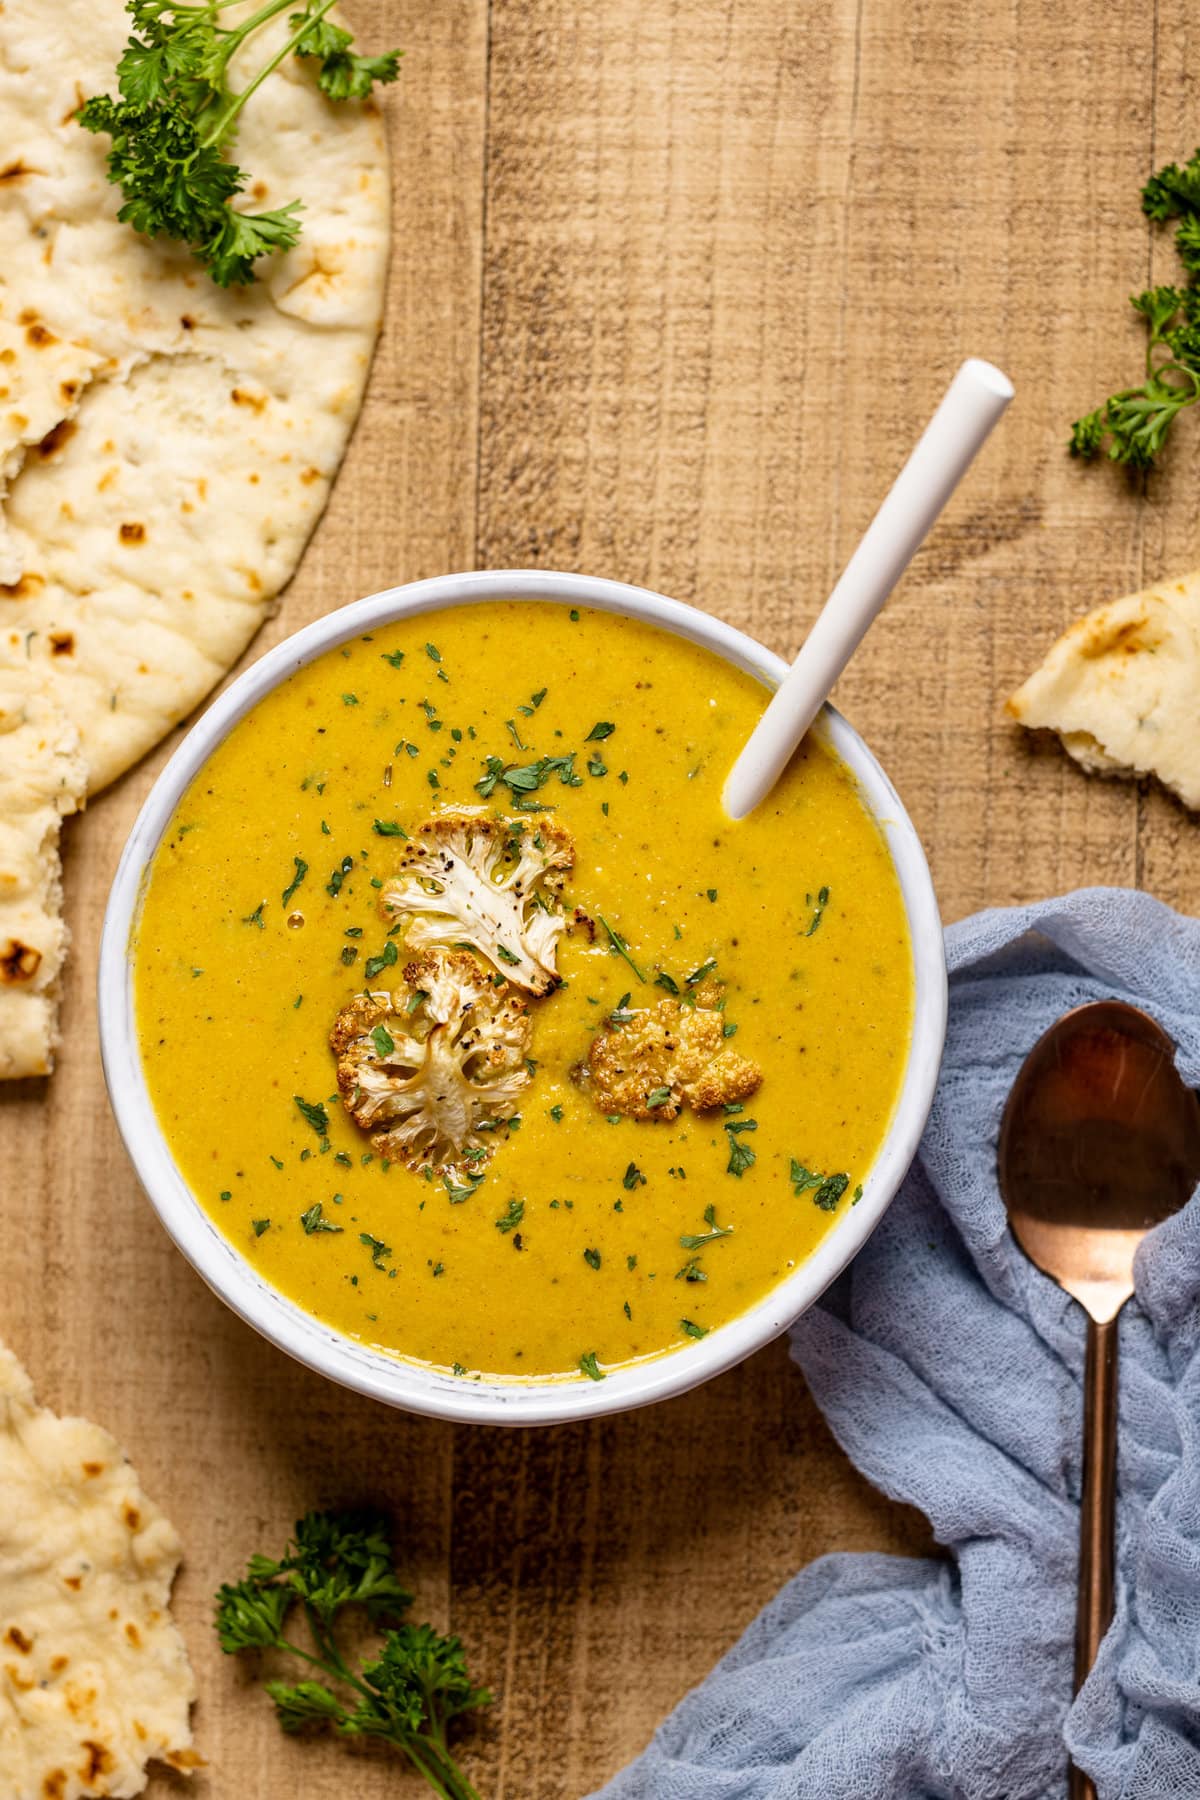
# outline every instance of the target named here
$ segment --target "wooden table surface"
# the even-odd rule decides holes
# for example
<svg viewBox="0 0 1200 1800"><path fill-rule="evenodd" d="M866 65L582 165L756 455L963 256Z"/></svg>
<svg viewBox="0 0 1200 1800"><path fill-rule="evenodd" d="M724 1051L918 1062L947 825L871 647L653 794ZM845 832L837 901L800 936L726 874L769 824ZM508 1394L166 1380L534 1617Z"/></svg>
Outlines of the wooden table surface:
<svg viewBox="0 0 1200 1800"><path fill-rule="evenodd" d="M641 582L716 612L790 655L960 357L988 355L1014 378L1019 399L840 687L838 701L884 760L925 839L946 918L1091 882L1141 885L1185 909L1195 902L1200 833L1162 793L1086 779L1052 747L1030 746L1002 716L1001 701L1077 610L1192 564L1199 434L1185 419L1170 472L1147 484L1070 462L1063 448L1071 418L1137 374L1142 343L1125 297L1149 278L1174 279L1174 249L1140 218L1138 188L1155 161L1191 154L1200 121L1185 15L1132 0L1000 0L441 0L350 0L363 38L406 45L402 79L387 101L394 155L395 237L388 315L364 414L329 508L280 612L250 654L331 607L396 582L463 567L545 565ZM98 1064L93 991L102 905L123 839L170 743L67 830L67 905L75 940L66 995L67 1044L55 1079L0 1092L0 1325L50 1403L108 1424L181 1529L188 1553L177 1602L199 1679L197 1800L371 1800L420 1792L389 1758L281 1738L262 1696L216 1647L208 1622L212 1589L313 1504L384 1503L423 1611L459 1631L500 1700L465 1752L485 1800L575 1800L616 1770L790 1574L829 1549L927 1549L925 1522L868 1488L835 1446L781 1343L694 1395L626 1418L523 1435L421 1422L343 1393L288 1361L229 1315L170 1246L139 1192L111 1122ZM149 1790L161 1800L183 1784L159 1775Z"/></svg>

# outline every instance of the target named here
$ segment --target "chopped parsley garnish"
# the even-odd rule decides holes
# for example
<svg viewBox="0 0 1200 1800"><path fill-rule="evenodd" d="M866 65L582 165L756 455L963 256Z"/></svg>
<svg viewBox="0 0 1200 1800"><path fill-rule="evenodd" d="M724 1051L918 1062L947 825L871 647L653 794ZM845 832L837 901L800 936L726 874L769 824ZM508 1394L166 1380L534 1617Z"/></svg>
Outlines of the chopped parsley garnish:
<svg viewBox="0 0 1200 1800"><path fill-rule="evenodd" d="M678 984L671 975L661 970L655 978L654 985L661 987L672 996L678 996L680 992Z"/></svg>
<svg viewBox="0 0 1200 1800"><path fill-rule="evenodd" d="M323 1214L323 1202L317 1202L301 1215L300 1221L306 1236L318 1233L340 1233L344 1228L325 1218Z"/></svg>
<svg viewBox="0 0 1200 1800"><path fill-rule="evenodd" d="M357 958L359 953L358 948L353 945L345 945L341 951L341 962L348 967L353 965Z"/></svg>
<svg viewBox="0 0 1200 1800"><path fill-rule="evenodd" d="M563 1109L561 1104L556 1104L549 1109L549 1115L556 1123L561 1121L563 1117Z"/></svg>
<svg viewBox="0 0 1200 1800"><path fill-rule="evenodd" d="M528 748L521 740L515 720L510 719L505 721L506 726L513 740L515 747L519 750L523 752Z"/></svg>
<svg viewBox="0 0 1200 1800"><path fill-rule="evenodd" d="M648 1109L657 1109L671 1102L673 1092L669 1086L660 1086L647 1094L645 1102Z"/></svg>
<svg viewBox="0 0 1200 1800"><path fill-rule="evenodd" d="M286 906L300 887L308 871L309 865L301 858L296 855L293 859L295 868L293 879L283 891L281 897L281 905Z"/></svg>
<svg viewBox="0 0 1200 1800"><path fill-rule="evenodd" d="M715 1204L710 1204L705 1208L704 1219L710 1230L703 1234L686 1234L681 1236L679 1240L681 1247L690 1250L701 1248L733 1233L733 1227L722 1228L717 1225Z"/></svg>
<svg viewBox="0 0 1200 1800"><path fill-rule="evenodd" d="M349 706L357 706L359 702L357 695L350 693L342 693L343 704Z"/></svg>
<svg viewBox="0 0 1200 1800"><path fill-rule="evenodd" d="M483 798L490 798L500 782L507 787L518 810L544 810L539 803L530 802L527 797L545 785L553 774L557 773L562 785L581 786L584 780L574 770L574 751L564 756L546 756L524 766L508 765L494 754L485 758L485 774L473 785Z"/></svg>
<svg viewBox="0 0 1200 1800"><path fill-rule="evenodd" d="M818 891L816 904L811 921L805 935L810 938L816 931L821 923L825 909L829 902L830 892L828 886L823 886Z"/></svg>
<svg viewBox="0 0 1200 1800"><path fill-rule="evenodd" d="M373 1267L383 1271L385 1259L391 1256L392 1252L390 1247L381 1240L366 1232L361 1232L359 1236L362 1244L370 1249Z"/></svg>
<svg viewBox="0 0 1200 1800"><path fill-rule="evenodd" d="M509 950L506 946L498 943L496 948L500 960L509 965L514 966L519 965L520 958Z"/></svg>
<svg viewBox="0 0 1200 1800"><path fill-rule="evenodd" d="M467 1172L464 1183L455 1183L448 1172L443 1177L443 1185L449 1197L451 1204L460 1204L471 1196L484 1179L482 1174L477 1175Z"/></svg>
<svg viewBox="0 0 1200 1800"><path fill-rule="evenodd" d="M261 1237L269 1228L272 1221L268 1218L263 1218L252 1221L252 1227L255 1237Z"/></svg>
<svg viewBox="0 0 1200 1800"><path fill-rule="evenodd" d="M347 875L353 870L354 860L352 856L347 855L333 871L326 886L327 893L332 897L336 898L340 893Z"/></svg>
<svg viewBox="0 0 1200 1800"><path fill-rule="evenodd" d="M637 1186L646 1184L646 1178L635 1162L629 1161L622 1180L622 1185L628 1191L634 1190Z"/></svg>
<svg viewBox="0 0 1200 1800"><path fill-rule="evenodd" d="M717 961L716 957L711 957L685 977L687 987L693 987L697 985L717 967Z"/></svg>
<svg viewBox="0 0 1200 1800"><path fill-rule="evenodd" d="M377 1054L381 1059L385 1059L392 1054L395 1048L394 1040L384 1025L380 1024L372 1028L371 1035Z"/></svg>
<svg viewBox="0 0 1200 1800"><path fill-rule="evenodd" d="M589 1352L580 1357L579 1367L582 1373L594 1382L605 1378L604 1372L600 1369L595 1352Z"/></svg>
<svg viewBox="0 0 1200 1800"><path fill-rule="evenodd" d="M398 958L398 951L395 942L389 939L385 944L383 951L379 955L368 958L364 966L364 972L368 980L373 980L386 968L396 965Z"/></svg>
<svg viewBox="0 0 1200 1800"><path fill-rule="evenodd" d="M261 930L265 930L265 924L263 918L263 913L266 903L265 899L259 902L257 906L251 914L243 917L240 922L250 925L254 925Z"/></svg>
<svg viewBox="0 0 1200 1800"><path fill-rule="evenodd" d="M608 937L611 953L620 956L628 965L640 981L645 983L646 977L630 954L627 942L601 914L597 916Z"/></svg>
<svg viewBox="0 0 1200 1800"><path fill-rule="evenodd" d="M586 1263L594 1270L599 1270L601 1266L601 1257L600 1252L593 1248L585 1248L583 1252L583 1257Z"/></svg>
<svg viewBox="0 0 1200 1800"><path fill-rule="evenodd" d="M506 1235L516 1230L522 1223L525 1211L525 1203L523 1199L511 1198L505 1213L494 1221L496 1227L502 1234Z"/></svg>
<svg viewBox="0 0 1200 1800"><path fill-rule="evenodd" d="M391 652L381 653L381 659L388 663L394 668L399 668L402 664L406 653L402 650L396 650Z"/></svg>
<svg viewBox="0 0 1200 1800"><path fill-rule="evenodd" d="M327 1110L323 1103L311 1103L296 1094L293 1101L306 1121L321 1138L328 1137L329 1123Z"/></svg>
<svg viewBox="0 0 1200 1800"><path fill-rule="evenodd" d="M436 646L431 643L426 643L425 648L426 653L432 661L439 664L443 661L440 653Z"/></svg>
<svg viewBox="0 0 1200 1800"><path fill-rule="evenodd" d="M790 1168L790 1176L796 1198L811 1191L814 1203L822 1210L834 1211L849 1185L849 1176L844 1173L825 1174L810 1169L793 1157ZM861 1190L856 1190L856 1198L861 1196Z"/></svg>
<svg viewBox="0 0 1200 1800"><path fill-rule="evenodd" d="M707 1336L710 1328L700 1325L688 1319L681 1319L678 1324L686 1336L693 1339L701 1339Z"/></svg>
<svg viewBox="0 0 1200 1800"><path fill-rule="evenodd" d="M409 835L396 820L383 820L376 818L373 827L375 834L386 837L398 837L407 840Z"/></svg>
<svg viewBox="0 0 1200 1800"><path fill-rule="evenodd" d="M726 1122L724 1128L726 1132L729 1146L729 1160L726 1166L726 1172L740 1178L756 1161L756 1153L735 1134L742 1131L757 1130L757 1121L744 1121L737 1123Z"/></svg>
<svg viewBox="0 0 1200 1800"><path fill-rule="evenodd" d="M608 1016L608 1023L615 1028L619 1028L631 1022L634 1017L634 1013L630 1008L631 994L627 992L621 997L616 1006Z"/></svg>
<svg viewBox="0 0 1200 1800"><path fill-rule="evenodd" d="M585 738L584 742L602 741L608 738L614 733L616 726L613 722L599 721L593 725Z"/></svg>
<svg viewBox="0 0 1200 1800"><path fill-rule="evenodd" d="M701 1268L697 1260L693 1257L677 1272L676 1277L690 1283L701 1283L707 1281L707 1275Z"/></svg>

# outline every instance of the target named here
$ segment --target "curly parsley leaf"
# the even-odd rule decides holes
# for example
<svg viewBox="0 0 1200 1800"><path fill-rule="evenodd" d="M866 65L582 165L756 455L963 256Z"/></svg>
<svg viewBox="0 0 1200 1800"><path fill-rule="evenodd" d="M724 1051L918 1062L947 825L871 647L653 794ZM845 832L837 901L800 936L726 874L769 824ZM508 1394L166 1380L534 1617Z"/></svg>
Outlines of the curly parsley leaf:
<svg viewBox="0 0 1200 1800"><path fill-rule="evenodd" d="M119 218L144 235L186 242L220 287L250 284L258 258L288 249L300 238L300 200L260 213L237 212L230 203L248 187L250 176L226 156L245 103L290 54L317 63L317 85L331 100L364 99L376 85L396 80L399 52L364 57L351 52L352 35L326 20L334 0L311 0L288 18L289 35L244 87L235 91L227 81L230 64L243 45L295 0L269 0L238 24L222 25L219 7L170 3L166 0L127 0L133 30L116 70L119 100L105 94L89 98L78 114L82 128L111 137L107 177L123 192Z"/></svg>
<svg viewBox="0 0 1200 1800"><path fill-rule="evenodd" d="M1185 286L1162 285L1131 296L1131 304L1146 324L1145 375L1140 383L1120 390L1074 422L1068 446L1072 455L1088 461L1101 457L1142 471L1155 467L1177 417L1200 399L1200 149L1186 165L1168 164L1151 177L1142 190L1142 208L1148 218L1160 225L1177 218L1176 247L1188 279Z"/></svg>
<svg viewBox="0 0 1200 1800"><path fill-rule="evenodd" d="M372 1737L396 1746L443 1800L479 1800L447 1745L447 1727L459 1714L490 1703L491 1695L471 1682L460 1640L402 1620L412 1598L396 1575L385 1525L377 1516L313 1512L297 1523L295 1537L279 1559L252 1556L242 1582L221 1585L216 1598L216 1630L225 1653L267 1649L287 1652L314 1666L323 1679L265 1683L281 1727L287 1733L333 1727L339 1735ZM377 1654L355 1669L336 1636L337 1622L346 1607L361 1607L373 1624L389 1621ZM284 1633L294 1609L306 1619L310 1646L290 1640Z"/></svg>

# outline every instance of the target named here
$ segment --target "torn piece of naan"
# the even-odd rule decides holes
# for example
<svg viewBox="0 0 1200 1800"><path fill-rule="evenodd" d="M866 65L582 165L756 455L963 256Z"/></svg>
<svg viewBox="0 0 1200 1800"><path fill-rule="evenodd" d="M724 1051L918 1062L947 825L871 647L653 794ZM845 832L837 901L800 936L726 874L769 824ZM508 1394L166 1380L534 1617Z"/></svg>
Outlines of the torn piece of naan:
<svg viewBox="0 0 1200 1800"><path fill-rule="evenodd" d="M59 979L70 936L61 913L62 890L59 839L62 818L83 804L87 773L76 726L50 699L0 671L0 1080L48 1075L58 1040Z"/></svg>
<svg viewBox="0 0 1200 1800"><path fill-rule="evenodd" d="M1200 810L1200 572L1193 572L1103 605L1071 625L1035 671L1007 703L1007 711L1026 727L1057 732L1069 754L1088 771L1113 776L1155 776L1193 810Z"/></svg>
<svg viewBox="0 0 1200 1800"><path fill-rule="evenodd" d="M82 1418L60 1417L37 1404L28 1376L10 1351L0 1343L0 1791L6 1800L71 1800L101 1795L124 1800L144 1792L147 1762L158 1759L183 1772L198 1765L189 1720L195 1687L186 1649L169 1613L170 1591L181 1553L179 1539L108 1432Z"/></svg>

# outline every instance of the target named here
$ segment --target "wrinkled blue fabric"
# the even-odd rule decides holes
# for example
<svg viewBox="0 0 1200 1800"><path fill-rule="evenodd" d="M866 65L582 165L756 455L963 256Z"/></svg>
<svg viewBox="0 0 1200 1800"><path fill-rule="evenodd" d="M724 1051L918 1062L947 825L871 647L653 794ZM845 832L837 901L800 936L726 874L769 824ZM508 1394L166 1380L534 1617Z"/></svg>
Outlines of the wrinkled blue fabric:
<svg viewBox="0 0 1200 1800"><path fill-rule="evenodd" d="M995 1178L995 1149L1003 1106L1022 1059L1041 1032L1070 1007L1095 998L1124 997L1148 1008L1176 1041L1183 1078L1200 1086L1200 924L1139 893L1094 888L1026 908L988 911L949 929L950 1019L944 1067L919 1155L892 1207L850 1269L792 1330L793 1352L842 1447L874 1484L927 1514L947 1560L835 1554L809 1565L765 1609L702 1686L686 1697L639 1759L602 1790L606 1800L1065 1800L1067 1747L1107 1800L1200 1800L1200 1194L1145 1241L1137 1257L1136 1296L1120 1319L1117 1612L1089 1681L1071 1704L1085 1324L1080 1310L1025 1260L1008 1233Z"/></svg>

